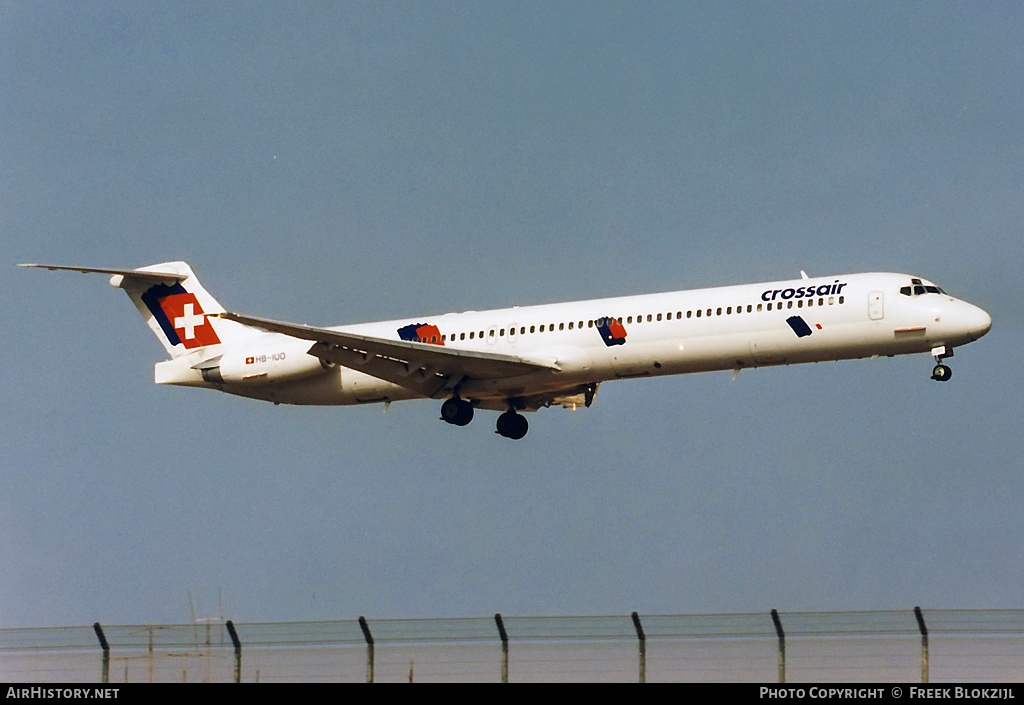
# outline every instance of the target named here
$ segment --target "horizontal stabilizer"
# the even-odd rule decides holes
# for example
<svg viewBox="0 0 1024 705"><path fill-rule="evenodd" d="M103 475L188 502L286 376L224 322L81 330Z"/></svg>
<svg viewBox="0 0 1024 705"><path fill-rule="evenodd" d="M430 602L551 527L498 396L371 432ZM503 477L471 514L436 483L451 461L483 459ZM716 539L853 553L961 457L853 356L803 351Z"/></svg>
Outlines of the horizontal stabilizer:
<svg viewBox="0 0 1024 705"><path fill-rule="evenodd" d="M70 266L26 263L17 265L23 267L41 268L53 271L57 270L104 274L112 276L120 276L156 282L167 281L182 281L189 277L191 273L184 273L165 271L157 271L133 269L94 268Z"/></svg>
<svg viewBox="0 0 1024 705"><path fill-rule="evenodd" d="M43 269L107 275L111 286L122 289L129 297L161 344L172 358L187 354L203 348L246 337L252 337L254 331L244 326L208 318L206 314L214 314L225 310L202 286L187 262L177 261L150 265L135 269L87 267L44 264L22 264L18 266Z"/></svg>

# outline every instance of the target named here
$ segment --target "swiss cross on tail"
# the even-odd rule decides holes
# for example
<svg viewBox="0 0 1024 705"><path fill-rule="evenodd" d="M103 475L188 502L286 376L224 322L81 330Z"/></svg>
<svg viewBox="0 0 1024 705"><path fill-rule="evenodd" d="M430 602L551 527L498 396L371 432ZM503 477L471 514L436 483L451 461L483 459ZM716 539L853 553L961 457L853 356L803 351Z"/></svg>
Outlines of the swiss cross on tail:
<svg viewBox="0 0 1024 705"><path fill-rule="evenodd" d="M180 340L186 349L190 349L217 344L221 342L209 320L203 314L203 310L195 295L190 293L169 296L160 300L161 305L171 322Z"/></svg>
<svg viewBox="0 0 1024 705"><path fill-rule="evenodd" d="M172 286L161 284L149 289L142 298L160 325L172 346L181 344L188 350L221 343L219 338L195 295L187 291L178 283Z"/></svg>

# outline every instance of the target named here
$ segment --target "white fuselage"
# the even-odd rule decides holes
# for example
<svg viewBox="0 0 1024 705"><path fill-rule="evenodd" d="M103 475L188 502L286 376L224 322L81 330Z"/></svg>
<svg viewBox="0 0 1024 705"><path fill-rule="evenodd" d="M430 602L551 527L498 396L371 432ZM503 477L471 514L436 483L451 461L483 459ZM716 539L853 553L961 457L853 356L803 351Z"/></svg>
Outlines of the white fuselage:
<svg viewBox="0 0 1024 705"><path fill-rule="evenodd" d="M988 332L992 320L982 309L938 291L916 294L910 282L935 290L934 286L905 274L868 273L795 280L429 316L337 327L331 330L389 339L443 345L445 349L495 353L547 364L548 368L513 377L464 380L457 392L483 408L505 409L511 399L532 400L518 405L522 410L563 402L585 386L616 379L927 352L952 348L975 340ZM157 364L157 382L212 387L243 396L290 404L353 404L400 400L426 396L350 367L331 366L308 354L310 341L275 333L258 333L242 340L222 344L218 353L226 366L232 358L249 373L217 383L203 380L190 357Z"/></svg>

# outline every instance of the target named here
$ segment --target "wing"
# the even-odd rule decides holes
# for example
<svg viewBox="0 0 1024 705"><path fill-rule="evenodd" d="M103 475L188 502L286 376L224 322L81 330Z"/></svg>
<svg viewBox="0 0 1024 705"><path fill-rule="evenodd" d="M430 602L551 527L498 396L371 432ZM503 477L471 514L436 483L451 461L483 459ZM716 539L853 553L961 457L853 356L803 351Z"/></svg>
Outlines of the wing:
<svg viewBox="0 0 1024 705"><path fill-rule="evenodd" d="M465 350L424 343L393 340L225 312L214 315L242 324L315 342L308 353L330 364L339 364L412 390L427 397L439 398L454 393L463 382L469 379L503 379L540 371L559 371L559 366L508 355Z"/></svg>

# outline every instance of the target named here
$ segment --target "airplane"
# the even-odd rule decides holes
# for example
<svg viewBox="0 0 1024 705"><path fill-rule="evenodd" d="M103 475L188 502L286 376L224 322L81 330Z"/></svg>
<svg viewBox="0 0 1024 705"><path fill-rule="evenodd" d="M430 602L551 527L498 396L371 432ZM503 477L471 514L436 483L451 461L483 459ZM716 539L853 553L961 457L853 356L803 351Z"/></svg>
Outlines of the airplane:
<svg viewBox="0 0 1024 705"><path fill-rule="evenodd" d="M748 368L928 352L935 360L931 379L946 382L952 375L944 360L953 356L954 348L977 340L990 330L992 321L987 311L950 295L924 278L898 273L862 273L801 279L488 310L409 317L396 320L332 327L309 326L228 312L206 291L186 262L166 262L132 270L32 264L18 266L103 274L127 293L171 358L155 365L155 383L207 388L279 404L314 405L386 404L405 399L441 399L441 420L460 427L470 423L476 409L498 410L497 433L512 440L525 437L529 423L522 413L556 405L573 409L591 406L600 383L614 380L711 371L739 371Z"/></svg>

